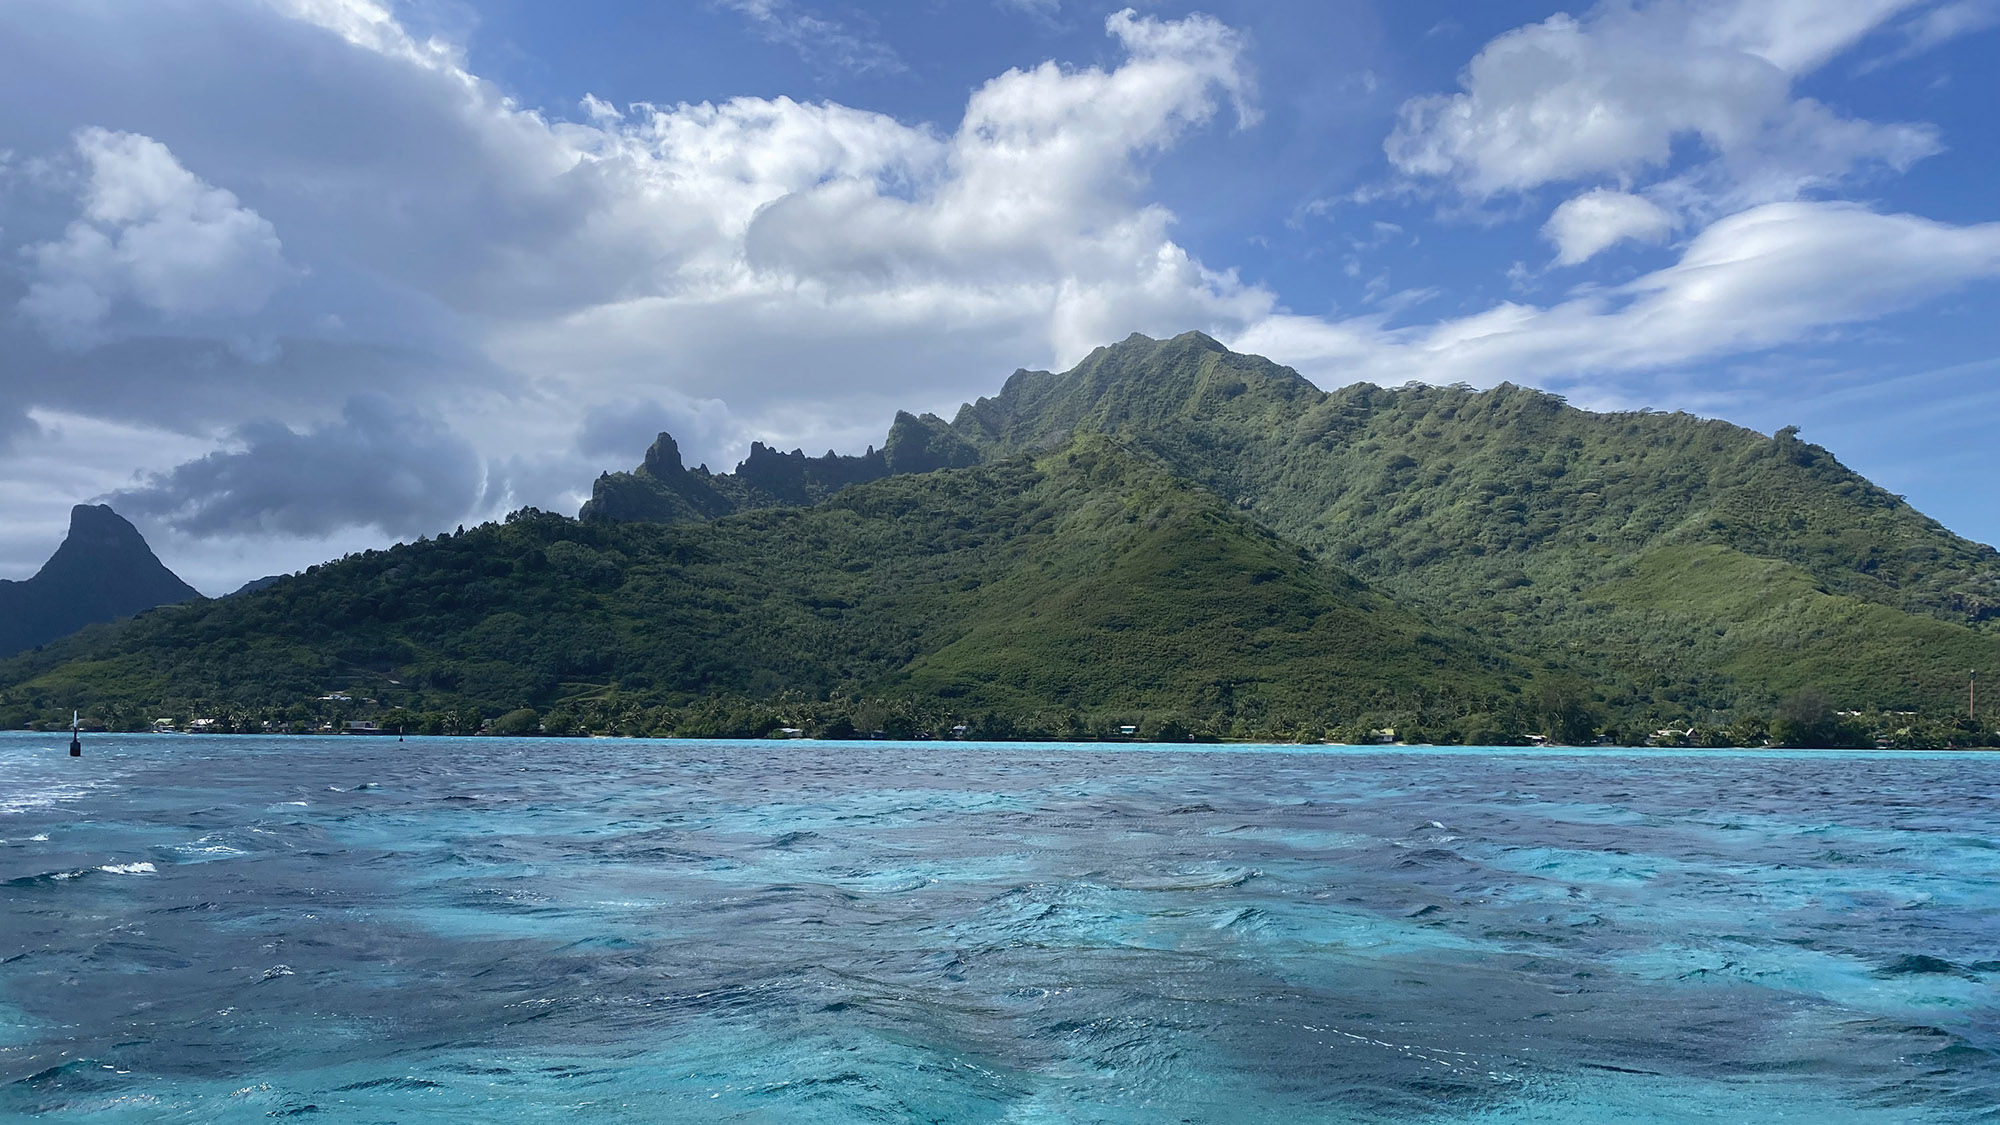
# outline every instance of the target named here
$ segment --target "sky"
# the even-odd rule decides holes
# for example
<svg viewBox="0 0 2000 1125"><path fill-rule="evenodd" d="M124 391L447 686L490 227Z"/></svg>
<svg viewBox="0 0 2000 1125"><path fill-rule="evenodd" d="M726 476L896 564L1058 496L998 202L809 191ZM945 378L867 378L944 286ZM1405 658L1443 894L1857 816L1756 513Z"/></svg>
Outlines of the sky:
<svg viewBox="0 0 2000 1125"><path fill-rule="evenodd" d="M1199 5L1068 0L686 0L10 0L0 6L0 578L27 578L60 542L72 503L108 502L140 526L165 562L204 592L533 506L575 512L598 472L635 465L655 432L671 430L689 460L726 472L756 440L815 453L879 444L896 409L950 413L1020 368L1061 369L1134 331L1162 337L1193 329L1292 366L1321 386L1516 382L1555 391L1586 408L1684 410L1770 432L1788 424L1961 535L2000 543L1995 464L2000 375L2000 0L1620 0L1568 5L1497 0L1226 0Z"/></svg>

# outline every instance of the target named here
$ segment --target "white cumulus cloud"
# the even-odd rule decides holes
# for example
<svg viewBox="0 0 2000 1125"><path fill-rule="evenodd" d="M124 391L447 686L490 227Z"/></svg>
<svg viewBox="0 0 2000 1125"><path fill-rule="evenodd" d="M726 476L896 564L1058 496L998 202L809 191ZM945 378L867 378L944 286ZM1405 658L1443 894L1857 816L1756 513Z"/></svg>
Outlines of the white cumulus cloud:
<svg viewBox="0 0 2000 1125"><path fill-rule="evenodd" d="M1126 10L1109 16L1105 27L1127 56L1115 69L1042 66L1007 72L973 91L957 129L948 135L845 107L743 97L718 105L638 106L562 136L586 147L589 173L615 186L578 238L650 251L629 259L630 277L619 296L512 322L494 333L493 353L511 365L552 377L657 378L686 394L810 398L838 387L929 398L941 363L930 349L951 338L964 355L990 356L994 372L1028 361L1069 361L1138 327L1160 332L1262 313L1272 297L1198 262L1171 239L1172 214L1141 200L1146 160L1231 104L1239 123L1254 120L1254 89L1238 34L1206 16L1159 22Z"/></svg>
<svg viewBox="0 0 2000 1125"><path fill-rule="evenodd" d="M1628 193L1595 188L1560 205L1541 230L1544 236L1558 248L1558 265L1576 265L1619 243L1629 240L1655 244L1665 241L1675 227L1674 215L1647 199Z"/></svg>
<svg viewBox="0 0 2000 1125"><path fill-rule="evenodd" d="M1524 191L1549 183L1614 177L1626 182L1665 173L1682 141L1696 140L1714 159L1693 184L1730 207L1787 198L1871 164L1901 169L1939 149L1936 130L1922 124L1874 123L1843 117L1818 101L1793 95L1792 85L1919 0L1653 0L1649 4L1605 0L1580 19L1563 13L1494 38L1467 66L1459 93L1412 98L1385 147L1394 167L1409 176L1444 178L1475 198Z"/></svg>
<svg viewBox="0 0 2000 1125"><path fill-rule="evenodd" d="M58 240L28 247L34 277L19 307L53 337L72 345L93 341L118 302L126 300L167 320L248 315L261 309L276 290L295 277L272 224L240 203L233 193L207 183L183 167L165 145L145 136L91 127L75 134L75 150L90 167L81 215Z"/></svg>
<svg viewBox="0 0 2000 1125"><path fill-rule="evenodd" d="M50 61L44 84L88 98L99 119L148 120L147 132L113 144L147 157L192 214L269 236L263 285L214 288L209 320L268 299L289 257L313 266L309 284L258 320L284 337L283 354L259 371L212 351L172 364L172 401L203 404L170 417L250 457L217 461L138 491L184 536L409 527L392 513L371 522L362 508L400 503L394 491L365 491L362 507L223 501L281 449L371 456L346 433L243 430L287 418L270 396L293 383L301 416L321 416L349 388L390 388L426 418L449 418L486 463L487 479L466 519L499 502L565 506L602 464L629 464L633 454L575 449L579 424L636 403L700 404L678 423L689 459L728 467L753 437L817 449L877 443L897 408L950 410L1022 365L1062 365L1134 330L1163 334L1240 324L1274 308L1273 294L1196 260L1173 236L1174 214L1146 197L1150 163L1196 129L1256 122L1256 87L1241 34L1208 16L1161 20L1124 9L1103 21L1110 59L1092 67L1047 62L1006 71L970 92L961 119L940 125L788 96L618 107L587 96L571 121L524 108L478 74L452 45L415 37L374 0L223 0L140 9L115 28L93 10L31 0L32 9L0 10L0 35L15 20L66 26L68 39L106 48ZM132 412L126 395L88 402L90 386L132 383L167 343L116 332L101 347L17 366L26 401ZM120 301L140 307L128 274L74 269L77 324L111 323ZM144 81L119 82L120 37L158 44ZM257 186L259 214L186 169ZM130 222L77 220L114 245ZM290 108L277 122L240 107L281 100ZM237 41L263 45L248 62L215 52ZM302 118L325 125L309 138L283 123ZM54 315L54 269L37 298ZM308 360L335 365L332 376L305 377ZM305 486L295 475L272 475L274 489ZM244 88L218 91L210 75L225 74ZM473 496L457 475L445 498ZM129 107L169 107L150 120Z"/></svg>

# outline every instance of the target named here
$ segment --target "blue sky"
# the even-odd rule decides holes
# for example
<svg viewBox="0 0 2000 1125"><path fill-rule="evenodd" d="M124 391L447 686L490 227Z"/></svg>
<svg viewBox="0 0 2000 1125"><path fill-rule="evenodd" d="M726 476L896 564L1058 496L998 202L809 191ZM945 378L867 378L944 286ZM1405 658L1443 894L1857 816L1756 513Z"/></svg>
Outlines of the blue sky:
<svg viewBox="0 0 2000 1125"><path fill-rule="evenodd" d="M1093 5L1075 0L732 0L554 5L523 0L18 0L1 8L0 238L0 577L29 574L59 538L69 503L111 497L204 590L531 505L573 510L598 470L634 464L652 430L672 429L691 458L727 469L754 439L816 451L878 442L895 408L949 411L1021 367L1055 367L1125 335L1202 329L1333 387L1352 382L1526 382L1593 408L1687 410L1770 431L1788 423L1965 536L2000 541L1990 449L2000 393L1999 0L1654 0L1596 4L1372 2Z"/></svg>

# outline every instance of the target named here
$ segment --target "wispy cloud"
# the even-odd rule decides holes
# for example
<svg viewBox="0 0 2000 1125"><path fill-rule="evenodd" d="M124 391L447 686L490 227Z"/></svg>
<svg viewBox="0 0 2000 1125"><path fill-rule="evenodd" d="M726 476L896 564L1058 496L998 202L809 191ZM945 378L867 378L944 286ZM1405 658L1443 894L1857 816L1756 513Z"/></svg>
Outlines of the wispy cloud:
<svg viewBox="0 0 2000 1125"><path fill-rule="evenodd" d="M1060 23L1061 0L994 0L995 6L1001 9L1019 12L1028 16L1045 26L1054 26Z"/></svg>
<svg viewBox="0 0 2000 1125"><path fill-rule="evenodd" d="M908 69L899 56L888 44L850 28L847 24L789 0L716 0L719 7L742 14L760 36L775 44L790 48L813 65L861 74L876 73L895 74Z"/></svg>
<svg viewBox="0 0 2000 1125"><path fill-rule="evenodd" d="M1865 74L1880 68L1904 62L1928 52L1957 37L2000 26L2000 0L1953 0L1940 6L1923 12L1902 24L1898 29L1904 41L1897 49L1863 63L1857 70Z"/></svg>
<svg viewBox="0 0 2000 1125"><path fill-rule="evenodd" d="M1381 315L1334 320L1280 313L1249 325L1232 345L1292 364L1309 376L1368 380L1386 386L1417 378L1428 382L1521 380L1540 385L1613 387L1620 377L1806 342L1974 283L2000 278L2000 221L1959 227L1905 214L1880 214L1857 205L1832 202L1772 203L1720 220L1693 238L1676 263L1614 288L1580 288L1560 303L1543 306L1506 301L1471 315L1401 328L1386 327Z"/></svg>

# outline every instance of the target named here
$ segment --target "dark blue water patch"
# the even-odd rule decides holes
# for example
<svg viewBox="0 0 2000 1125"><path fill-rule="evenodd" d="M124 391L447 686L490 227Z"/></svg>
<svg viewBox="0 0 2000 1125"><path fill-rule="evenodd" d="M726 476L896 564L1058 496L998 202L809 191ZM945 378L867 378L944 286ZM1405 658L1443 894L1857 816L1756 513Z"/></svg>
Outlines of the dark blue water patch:
<svg viewBox="0 0 2000 1125"><path fill-rule="evenodd" d="M1996 756L1372 751L620 742L99 737L79 761L37 738L0 735L0 1114L246 1120L293 1114L328 1120L949 1120L1687 1121L1775 1116L1826 1121L1992 1121L2000 1101L2000 871L1993 862Z"/></svg>

